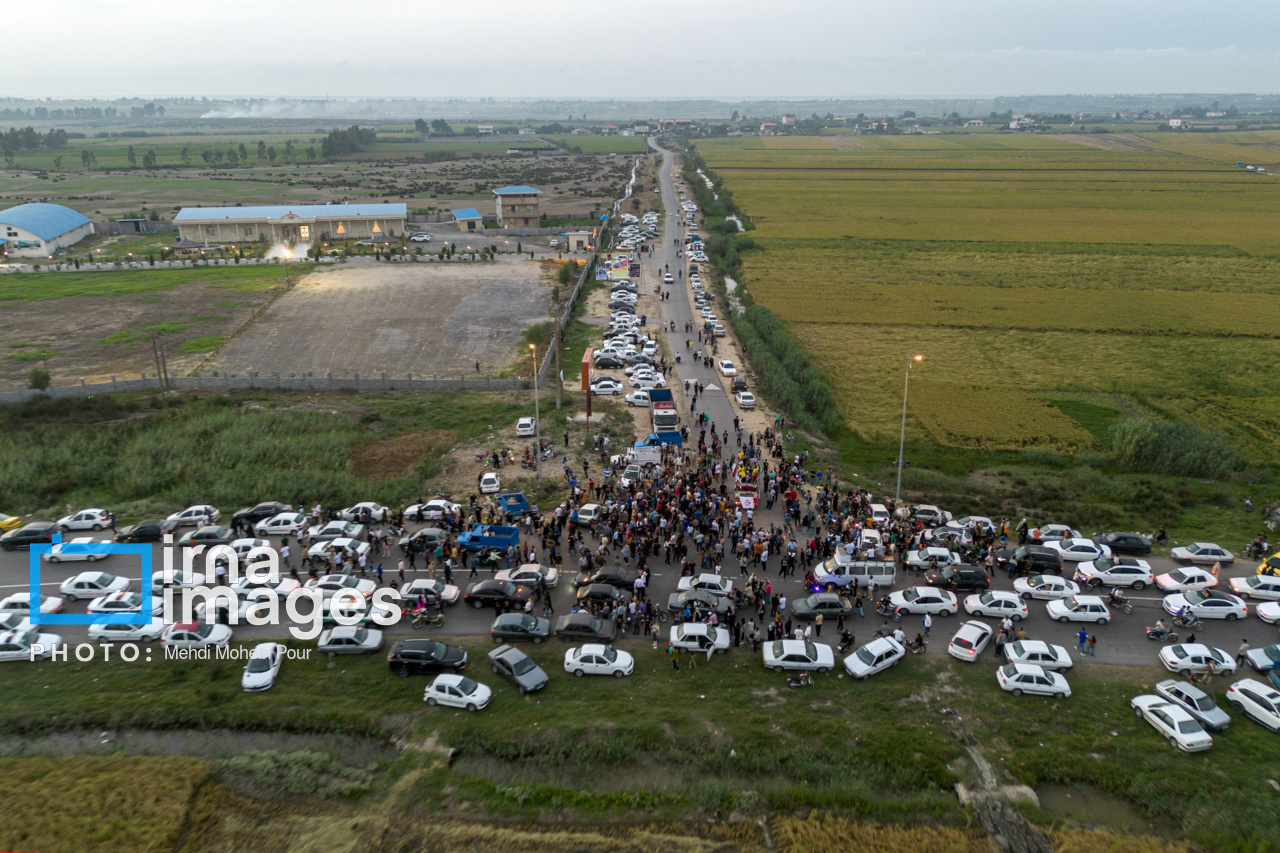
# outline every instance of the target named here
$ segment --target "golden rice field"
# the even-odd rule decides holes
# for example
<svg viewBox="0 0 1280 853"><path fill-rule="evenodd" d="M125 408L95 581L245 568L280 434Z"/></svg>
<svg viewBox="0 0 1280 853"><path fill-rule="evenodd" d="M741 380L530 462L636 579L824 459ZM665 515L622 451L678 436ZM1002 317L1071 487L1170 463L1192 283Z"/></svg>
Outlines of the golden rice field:
<svg viewBox="0 0 1280 853"><path fill-rule="evenodd" d="M1280 132L1244 133L1123 135L1109 148L1068 147L1070 139L1003 134L839 138L865 149L792 150L710 147L703 155L754 223L757 248L743 256L744 281L756 301L771 308L805 347L836 392L841 410L858 433L873 441L896 437L904 360L916 351L927 358L914 372L908 427L914 438L948 446L1011 450L1039 443L1074 450L1094 439L1044 400L1108 394L1125 413L1174 417L1225 431L1254 459L1272 461L1280 446L1280 204L1280 179L1236 169L1237 159L1262 164L1267 151L1280 160Z"/></svg>

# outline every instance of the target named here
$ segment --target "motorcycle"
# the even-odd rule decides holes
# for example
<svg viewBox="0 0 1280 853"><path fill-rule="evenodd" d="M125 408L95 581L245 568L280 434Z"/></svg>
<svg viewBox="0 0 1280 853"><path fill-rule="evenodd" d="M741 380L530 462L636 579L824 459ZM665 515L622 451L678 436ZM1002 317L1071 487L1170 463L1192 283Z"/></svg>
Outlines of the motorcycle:
<svg viewBox="0 0 1280 853"><path fill-rule="evenodd" d="M1159 631L1149 626L1144 629L1148 640L1155 641L1163 641L1171 644L1178 642L1179 636L1176 632L1170 631Z"/></svg>
<svg viewBox="0 0 1280 853"><path fill-rule="evenodd" d="M484 461L488 460L488 454L481 452L474 454L474 461L478 463Z"/></svg>
<svg viewBox="0 0 1280 853"><path fill-rule="evenodd" d="M521 467L528 470L535 470L538 466L537 461L530 459L526 458L521 460Z"/></svg>
<svg viewBox="0 0 1280 853"><path fill-rule="evenodd" d="M444 618L442 613L425 610L415 611L411 622L411 626L416 629L428 627L442 627L444 624Z"/></svg>
<svg viewBox="0 0 1280 853"><path fill-rule="evenodd" d="M389 528L388 535L394 537L401 537L406 535L406 530L402 525L393 523Z"/></svg>
<svg viewBox="0 0 1280 853"><path fill-rule="evenodd" d="M506 561L505 556L500 550L492 550L477 554L473 559L473 564L478 568L483 569L487 568L496 572L500 565L505 566Z"/></svg>
<svg viewBox="0 0 1280 853"><path fill-rule="evenodd" d="M876 608L877 614L887 618L891 618L896 622L902 622L902 614L899 609L890 605L882 603L877 603Z"/></svg>
<svg viewBox="0 0 1280 853"><path fill-rule="evenodd" d="M854 640L852 636L848 636L846 637L842 637L838 644L837 649L837 653L843 653L852 647Z"/></svg>
<svg viewBox="0 0 1280 853"><path fill-rule="evenodd" d="M1244 557L1251 559L1260 559L1266 555L1266 549L1257 542L1251 542L1244 550Z"/></svg>
<svg viewBox="0 0 1280 853"><path fill-rule="evenodd" d="M1196 631L1202 630L1204 626L1203 622L1193 616L1183 616L1179 615L1174 617L1172 621L1176 627L1189 627Z"/></svg>
<svg viewBox="0 0 1280 853"><path fill-rule="evenodd" d="M927 650L927 640L921 639L918 643L913 641L905 644L906 650L912 654L924 654Z"/></svg>
<svg viewBox="0 0 1280 853"><path fill-rule="evenodd" d="M810 672L802 672L787 676L787 681L788 687L795 688L801 688L815 685L815 680Z"/></svg>
<svg viewBox="0 0 1280 853"><path fill-rule="evenodd" d="M1119 610L1125 614L1132 614L1134 609L1133 605L1127 599L1121 598L1118 599L1108 596L1108 605L1113 608Z"/></svg>

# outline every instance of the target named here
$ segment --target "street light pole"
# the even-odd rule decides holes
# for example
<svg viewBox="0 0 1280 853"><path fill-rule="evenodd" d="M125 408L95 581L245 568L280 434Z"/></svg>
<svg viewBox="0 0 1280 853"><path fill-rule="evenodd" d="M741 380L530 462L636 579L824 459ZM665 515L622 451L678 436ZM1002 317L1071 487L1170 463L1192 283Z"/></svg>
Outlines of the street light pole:
<svg viewBox="0 0 1280 853"><path fill-rule="evenodd" d="M909 358L907 364L905 372L899 455L897 462L897 480L895 492L895 511L900 502L901 485L905 439L905 424L910 371L913 363L923 361L923 355L916 355Z"/></svg>
<svg viewBox="0 0 1280 853"><path fill-rule="evenodd" d="M529 344L533 366L533 376L535 395L535 433L537 446L535 452L539 486L542 482L540 426L540 416L538 382L538 365L536 355L536 344Z"/></svg>

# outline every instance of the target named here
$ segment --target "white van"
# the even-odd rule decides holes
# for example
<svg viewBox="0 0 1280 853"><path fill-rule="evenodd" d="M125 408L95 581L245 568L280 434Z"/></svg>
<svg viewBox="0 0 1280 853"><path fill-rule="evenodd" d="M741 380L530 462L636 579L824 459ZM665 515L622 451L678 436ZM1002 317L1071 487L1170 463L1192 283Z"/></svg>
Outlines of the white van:
<svg viewBox="0 0 1280 853"><path fill-rule="evenodd" d="M853 590L859 587L867 589L874 580L877 589L886 589L893 586L896 578L895 563L891 560L864 560L852 559L842 551L838 551L834 556L822 562L814 571L817 584L820 590L832 586Z"/></svg>
<svg viewBox="0 0 1280 853"><path fill-rule="evenodd" d="M870 515L873 522L878 526L888 524L891 520L891 515L886 506L882 504L870 504Z"/></svg>

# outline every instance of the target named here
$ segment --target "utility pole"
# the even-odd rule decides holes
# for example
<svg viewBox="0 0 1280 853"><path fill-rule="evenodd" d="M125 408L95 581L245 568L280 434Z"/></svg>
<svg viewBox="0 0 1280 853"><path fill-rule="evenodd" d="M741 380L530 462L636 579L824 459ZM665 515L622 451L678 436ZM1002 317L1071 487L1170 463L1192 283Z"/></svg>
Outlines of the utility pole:
<svg viewBox="0 0 1280 853"><path fill-rule="evenodd" d="M153 355L155 363L158 388L162 393L165 389L164 377L161 364L160 352L158 344L158 336L153 335L151 339L153 347Z"/></svg>
<svg viewBox="0 0 1280 853"><path fill-rule="evenodd" d="M561 359L563 346L562 339L563 317L557 320L553 342L555 357L554 363L556 396L556 409L560 410L562 406L562 366Z"/></svg>
<svg viewBox="0 0 1280 853"><path fill-rule="evenodd" d="M540 426L541 428L539 404L538 379L538 364L536 352L536 344L529 344L533 369L533 376L535 396L535 422L536 450L535 455L537 467L537 471L539 486L542 482L542 468L541 464L542 452Z"/></svg>

